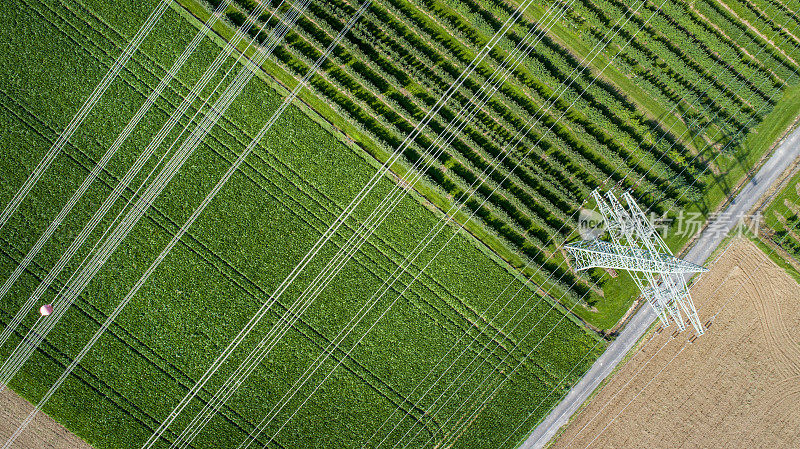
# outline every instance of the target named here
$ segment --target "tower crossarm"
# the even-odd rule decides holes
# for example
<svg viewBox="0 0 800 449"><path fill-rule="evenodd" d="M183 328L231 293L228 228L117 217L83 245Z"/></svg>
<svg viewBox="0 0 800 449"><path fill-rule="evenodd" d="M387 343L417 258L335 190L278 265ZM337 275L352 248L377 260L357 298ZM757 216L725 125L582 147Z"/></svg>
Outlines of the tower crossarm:
<svg viewBox="0 0 800 449"><path fill-rule="evenodd" d="M624 192L619 199L610 191L603 193L596 189L592 194L598 212L602 215L610 241L597 239L577 241L564 246L573 260L573 269L579 271L594 268L603 268L627 271L642 294L643 298L650 304L664 325L669 325L669 318L676 323L679 331L685 330L690 323L698 336L703 334L703 328L692 300L686 280L688 274L708 271L704 267L676 258L633 197L630 192Z"/></svg>
<svg viewBox="0 0 800 449"><path fill-rule="evenodd" d="M620 245L599 240L578 241L565 246L567 250L572 256L575 262L575 269L579 271L595 267L604 268L621 269L631 271L665 274L670 273L689 273L707 271L702 267L682 260L670 255L646 250L640 248Z"/></svg>

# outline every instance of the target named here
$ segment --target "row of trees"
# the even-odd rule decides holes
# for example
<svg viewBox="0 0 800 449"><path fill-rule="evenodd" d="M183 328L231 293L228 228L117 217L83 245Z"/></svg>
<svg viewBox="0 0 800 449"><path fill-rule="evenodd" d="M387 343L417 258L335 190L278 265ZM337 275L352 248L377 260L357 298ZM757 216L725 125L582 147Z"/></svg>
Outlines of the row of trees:
<svg viewBox="0 0 800 449"><path fill-rule="evenodd" d="M769 113L778 99L784 81L768 63L774 60L774 53L768 51L770 44L761 53L743 47L751 40L747 35L735 41L730 36L739 37L736 29L726 29L711 23L701 14L680 0L667 2L659 12L650 4L631 20L641 22L655 13L645 29L626 48L617 65L626 73L635 75L640 86L682 117L692 136L700 137L709 143L724 142L731 136L736 135L738 142ZM593 46L612 24L608 17L631 13L631 7L622 5L615 0L589 0L576 4L574 18L580 17L583 34ZM693 157L670 150L670 160L677 165L693 161ZM623 29L615 45L620 49L633 35L635 29ZM686 166L684 171L695 177L704 171L702 166Z"/></svg>
<svg viewBox="0 0 800 449"><path fill-rule="evenodd" d="M676 174L663 165L652 168L637 153L650 151L645 136L651 130L639 111L613 87L601 81L595 81L591 71L586 71L571 82L571 86L561 97L556 106L559 111L570 109L568 116L572 121L581 125L585 130L577 131L577 135L591 134L590 140L605 146L599 151L622 154L628 164L627 168L644 177L649 177L651 173L657 173L663 179L676 179ZM570 77L581 65L562 47L545 36L516 75L521 87L526 87L545 98L553 95L553 90L571 81ZM470 24L488 22L497 29L501 26L507 12L497 17L491 16L472 0L464 0L435 5L436 11L448 19L441 22L452 22L456 34ZM508 39L500 42L500 46L507 49L517 45L522 35L532 23L525 21L522 26L508 34ZM481 46L483 41L471 41L473 46ZM628 171L623 165L616 170ZM682 184L684 180L678 179L677 184ZM435 3L425 0L426 5ZM573 105L575 98L579 104ZM679 142L678 147L685 150ZM466 37L472 34L462 33ZM574 111L588 111L583 113Z"/></svg>
<svg viewBox="0 0 800 449"><path fill-rule="evenodd" d="M662 158L651 146L663 131L644 119L634 106L612 88L592 81L588 75L579 78L553 106L547 100L577 64L549 40L540 44L474 119L448 150L435 160L427 161L429 180L454 198L462 197L473 183L478 185L476 197L467 204L491 230L538 264L545 264L543 249L550 240L561 241L576 225L568 219L583 197L606 177L625 183L625 175L631 170L644 180L633 187L646 191L662 190L676 179L680 185L690 182L679 174L683 167L679 156ZM392 149L408 133L471 59L464 47L473 48L495 24L484 16L485 27L468 28L463 17L453 16L451 21L440 20L445 11L432 11L400 1L388 1L371 9L321 75L314 78L311 86L357 128L377 142ZM314 3L287 41L290 45L275 52L279 62L293 74L304 73L353 10L348 4L332 2L319 5ZM434 138L479 89L511 48L520 39L525 28L518 28L489 59L459 90L405 155L410 163L421 159ZM489 167L489 161L504 154L503 147L530 121L540 122L489 179L478 179L478 175ZM562 288L576 294L587 287L567 288L574 280L554 266L544 267L558 277L565 276ZM456 3L462 14L474 12L474 4ZM240 14L253 6L253 2L239 1ZM483 205L478 203L495 189L499 192ZM453 43L453 36L459 36L465 41ZM532 153L524 162L521 153ZM565 121L558 119L566 111Z"/></svg>
<svg viewBox="0 0 800 449"><path fill-rule="evenodd" d="M784 22L779 24L773 16L772 12L781 9L774 6L767 6L763 4L759 7L750 0L745 1L741 0L728 0L724 3L730 8L729 14L733 15L740 20L744 20L752 26L758 29L762 34L767 36L776 49L786 54L786 56L793 59L797 63L797 57L800 53L800 39L796 36L797 31L796 24Z"/></svg>
<svg viewBox="0 0 800 449"><path fill-rule="evenodd" d="M705 17L709 22L726 31L728 35L738 36L743 33L746 38L738 39L737 42L751 54L760 54L759 58L763 61L764 65L778 76L784 80L790 80L796 68L795 64L788 60L785 55L773 46L768 44L748 27L735 18L726 10L714 1L698 0L694 4L694 9Z"/></svg>
<svg viewBox="0 0 800 449"><path fill-rule="evenodd" d="M618 48L625 48L624 57L630 65L636 68L635 73L648 72L654 74L659 83L686 100L687 104L699 103L704 108L698 112L710 115L718 114L735 121L737 127L747 123L751 117L747 116L752 109L743 98L719 82L713 68L701 66L699 61L694 61L663 36L646 25L644 31L638 31L650 13L644 12L641 17L633 15L614 39ZM621 6L611 1L597 0L593 2L585 1L580 3L580 7L593 8L602 16L598 22L590 25L596 29L595 34L604 34L611 25L616 21L615 17L625 17L632 13L627 7ZM634 37L631 43L625 46Z"/></svg>
<svg viewBox="0 0 800 449"><path fill-rule="evenodd" d="M782 229L775 232L773 239L776 243L797 258L800 258L800 239L798 239L798 229L800 229L800 217L796 214L787 218Z"/></svg>

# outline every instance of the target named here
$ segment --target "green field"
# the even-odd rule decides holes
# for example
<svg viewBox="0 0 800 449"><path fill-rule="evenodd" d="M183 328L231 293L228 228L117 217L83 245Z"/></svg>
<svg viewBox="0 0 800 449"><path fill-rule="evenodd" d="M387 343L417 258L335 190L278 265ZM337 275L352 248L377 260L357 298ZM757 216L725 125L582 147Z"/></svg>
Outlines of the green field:
<svg viewBox="0 0 800 449"><path fill-rule="evenodd" d="M426 199L445 211L468 191L476 193L454 214L456 219L504 260L541 286L551 298L573 308L575 314L597 329L612 329L634 299L635 287L626 275L615 279L600 271L578 276L564 262L560 244L575 237L576 212L593 188L617 184L629 189L655 213L699 212L705 215L714 210L756 164L800 112L797 62L800 55L795 2L760 0L625 2L618 0L581 0L570 3L568 11L499 89L494 97L435 162L427 166L425 181L415 187ZM386 158L513 11L517 3L506 0L378 0L335 54L324 76L315 77L305 100L381 162ZM264 67L278 81L292 86L354 10L355 1L338 0L312 5L288 39L291 43ZM549 3L533 5L434 119L430 128L406 152L405 164L394 168L401 176L496 68L533 25L544 20ZM469 187L528 121L535 124L490 178ZM227 14L237 24L254 5L254 0L237 0ZM203 19L208 15L206 0L179 0L189 13ZM607 49L594 59L591 49L614 30L619 30ZM682 234L667 241L675 250L683 246L691 236ZM576 78L569 77L589 57L589 69ZM558 85L574 79L560 99ZM232 28L218 27L219 35L228 38ZM604 76L592 81L602 67Z"/></svg>
<svg viewBox="0 0 800 449"><path fill-rule="evenodd" d="M797 0L668 0L664 1L580 0L535 3L451 98L327 246L164 436L167 446L381 200L490 77L550 6L570 3L566 12L441 155L424 163L424 176L254 373L196 440L193 447L235 447L452 205L473 194L452 216L457 224L447 227L272 424L267 434L277 431L335 363L342 363L269 447L360 447L392 412L390 442L412 428L411 448L449 438L458 420L479 409L455 445L490 448L521 439L561 394L565 394L604 349L597 332L614 328L638 294L627 274L615 278L600 269L576 275L559 246L576 237L578 211L594 187L629 188L644 206L657 213L712 213L762 159L800 113L800 35ZM138 448L418 122L518 6L512 0L376 0L311 82L44 410L97 448ZM358 6L353 0L315 1L242 93L10 386L35 403L153 260ZM0 15L0 157L0 204L7 204L158 1L12 0ZM219 0L177 0L0 234L0 272L10 274L200 27ZM6 325L212 60L256 2L235 0L210 34L3 301L0 325ZM799 258L798 175L764 213L774 242ZM453 345L467 353L426 396L414 388ZM443 408L433 401L447 386L474 356L481 364ZM53 297L90 249L87 244L58 278L45 300ZM347 352L417 274L419 278L348 356ZM483 408L478 399L459 406L485 380L482 391L504 382ZM165 143L123 196L128 200L167 147ZM6 358L36 318L31 315L0 353ZM618 34L592 63L592 47L612 31ZM120 200L89 241L93 243L125 204ZM165 142L171 142L202 103L197 100ZM419 271L454 232L460 232L424 273ZM671 233L666 242L677 251L692 236ZM273 28L269 6L254 30ZM488 178L481 175L497 156L508 156ZM200 98L207 98L221 76L219 72ZM534 124L518 145L514 136ZM572 84L557 100L561 82Z"/></svg>
<svg viewBox="0 0 800 449"><path fill-rule="evenodd" d="M290 108L243 166L44 410L97 448L138 448L376 169L375 160L304 105ZM275 447L357 447L398 407L402 433L414 422L424 429L410 446L441 438L451 429L441 425L456 408L453 401L436 413L424 413L433 398L410 394L432 365L465 333L472 342L467 354L478 355L481 363L458 397L464 399L481 381L493 385L510 378L460 437L459 446L496 447L508 436L517 441L554 401L555 396L567 390L602 350L594 335L565 315L527 288L513 295L523 284L500 259L471 236L459 235L349 356L344 353L395 296L388 294L324 367L343 359L341 366L271 444ZM14 0L1 12L0 153L5 161L0 182L0 202L6 204L154 6L156 1L52 0ZM11 384L11 388L35 403L140 275L281 100L273 80L261 73L247 88ZM243 386L195 441L195 447L229 447L238 444L353 314L440 216L437 209L409 195ZM170 10L0 234L0 272L10 273L197 30L178 7ZM218 42L205 41L112 162L8 295L0 311L0 325L5 325L39 282L216 53ZM165 436L171 441L312 278L301 277ZM368 211L358 210L343 230L312 264L308 273L316 273ZM456 228L448 228L395 288L397 294ZM275 421L272 430L282 424L327 370L322 370ZM45 300L52 297L88 250L87 246L59 277ZM512 284L497 304L510 301L508 309L490 308L488 322L479 317L508 283ZM385 178L366 201L372 204L388 192L393 183ZM0 352L5 359L22 337L19 332ZM123 205L120 201L93 237L97 237ZM36 318L30 315L18 332L26 331ZM533 409L537 412L518 430L514 430ZM530 315L513 315L520 308Z"/></svg>
<svg viewBox="0 0 800 449"><path fill-rule="evenodd" d="M789 256L793 258L796 264L800 258L800 172L791 178L783 189L764 210L764 224L768 228L766 233L773 242L787 252Z"/></svg>

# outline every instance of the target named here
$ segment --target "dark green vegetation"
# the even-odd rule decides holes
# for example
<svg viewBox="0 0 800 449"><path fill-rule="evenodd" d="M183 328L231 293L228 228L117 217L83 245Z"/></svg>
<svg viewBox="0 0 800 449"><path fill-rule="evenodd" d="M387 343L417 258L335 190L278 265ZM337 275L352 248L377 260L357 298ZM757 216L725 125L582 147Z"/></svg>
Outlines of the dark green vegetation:
<svg viewBox="0 0 800 449"><path fill-rule="evenodd" d="M44 410L97 448L138 448L375 170L374 160L313 120L305 110L290 108L262 143ZM553 310L526 288L512 299L522 284L472 238L459 236L350 356L344 354L395 296L387 296L329 361L345 359L342 366L278 437L273 447L358 447L395 408L425 426L421 440L448 432L438 427L455 408L452 404L439 413L422 415L432 399L409 395L428 370L466 332L475 343L467 354L471 360L477 346L489 348L476 375L466 384L464 396L487 377L490 385L511 377L458 442L469 447L495 447L510 435L528 412L537 407L537 420L595 359L603 345L582 359L597 340L580 326ZM156 0L115 2L104 0L15 0L6 3L0 16L0 154L3 158L0 200L5 205L154 6ZM267 76L261 74L248 87L11 384L16 391L35 403L106 317L280 101ZM440 215L409 196L309 310L197 440L196 447L235 447L295 380ZM197 30L183 12L171 9L77 133L0 234L0 273L10 273ZM206 40L131 137L6 298L0 312L0 326L7 323L216 53L218 46ZM298 281L239 352L202 392L166 435L171 440L311 279L307 277ZM365 212L359 210L330 248L326 248L308 272L314 274L350 234ZM497 305L511 299L508 310L488 323L477 317L511 281ZM311 390L307 387L275 422L273 432ZM52 287L50 299L87 251L86 247ZM374 204L393 184L386 178L366 202ZM395 286L395 295L419 271L419 264ZM4 359L21 340L18 333L0 353ZM525 357L552 327L556 328L529 357ZM439 246L453 231L449 228L434 244ZM30 316L19 330L24 333L36 317ZM528 429L524 424L511 440L520 439ZM123 207L119 202L101 228ZM520 306L531 314L511 317ZM313 379L314 386L326 370Z"/></svg>
<svg viewBox="0 0 800 449"><path fill-rule="evenodd" d="M442 156L428 166L425 177L310 309L196 442L198 447L227 447L238 443L447 209L460 199L529 121L536 124L455 217L471 235L458 237L349 357L340 349L331 358L344 363L279 436L274 446L358 447L398 406L406 417L399 434L413 421L426 428L412 447L449 432L440 426L455 408L452 403L438 413L424 414L431 401L410 393L430 368L465 332L476 345L492 349L461 396L487 377L490 385L512 376L457 443L466 447L497 447L535 407L537 411L508 441L516 441L585 370L602 348L582 358L596 340L580 326L549 306L557 301L597 328L610 330L629 307L634 290L625 276L612 279L601 271L578 277L568 269L558 245L575 236L577 211L593 188L615 184L631 189L652 211L674 213L673 202L688 211L711 212L759 160L799 113L797 1L771 0L671 0L640 3L617 0L578 0ZM302 96L303 103L290 109L55 398L45 410L97 447L138 447L281 280L517 6L506 0L377 0ZM95 0L14 0L2 15L0 110L3 165L0 202L9 199L156 3ZM305 17L206 140L11 386L35 402L193 209L280 101L354 11L354 1L312 2ZM180 0L165 18L0 235L0 267L10 272L109 144L208 15L208 2ZM236 0L211 40L204 42L175 81L7 298L0 319L4 326L203 70L254 3ZM535 4L391 169L403 176L551 4ZM292 287L252 338L199 396L205 401L310 280L307 276ZM610 45L557 101L558 89L605 34L629 18ZM308 271L314 274L369 212L367 207L356 214ZM448 228L394 288L398 294L451 233ZM347 350L394 297L384 298L344 345ZM479 317L510 281L489 316L510 299L509 307L488 323ZM186 410L167 437L172 440L203 403L199 401ZM373 206L394 184L386 178L365 202ZM274 423L277 429L312 388L306 388ZM529 276L548 296L540 301L529 287L514 295ZM668 242L678 249L690 236L672 236ZM0 354L5 357L19 340L19 334ZM525 357L554 325L544 344ZM593 75L610 63L596 83ZM68 270L53 288L66 283Z"/></svg>
<svg viewBox="0 0 800 449"><path fill-rule="evenodd" d="M767 233L772 242L782 248L797 262L800 258L800 174L795 174L784 189L776 196L764 211L764 223L768 229Z"/></svg>
<svg viewBox="0 0 800 449"><path fill-rule="evenodd" d="M673 205L707 214L735 187L798 113L796 70L800 56L800 29L794 13L800 2L776 0L676 0L637 2L614 0L578 0L570 3L569 12L520 66L447 151L427 167L426 182L416 187L428 200L445 210L470 191L470 186L528 122L537 123L492 175L481 183L456 217L471 232L568 308L580 301L575 313L597 328L611 329L630 304L634 287L625 275L614 281L600 271L577 277L567 267L558 246L575 236L577 210L594 187L616 184L633 190L642 203L658 214L675 212ZM326 73L315 78L307 100L380 161L399 144L513 11L517 3L505 0L377 0L327 67ZM286 84L304 72L354 10L355 1L335 0L313 4L268 70ZM405 154L407 165L416 162L439 133L550 6L551 2L532 6L523 19L496 48ZM556 102L559 86L612 31L618 32L607 48ZM237 0L227 14L231 21L239 23L256 4L251 0ZM192 13L204 18L207 14L197 0L179 0ZM673 237L669 243L678 249L690 236ZM610 62L602 77L593 84L594 75ZM495 187L497 191L484 205L479 205ZM475 219L465 224L467 215L474 212Z"/></svg>

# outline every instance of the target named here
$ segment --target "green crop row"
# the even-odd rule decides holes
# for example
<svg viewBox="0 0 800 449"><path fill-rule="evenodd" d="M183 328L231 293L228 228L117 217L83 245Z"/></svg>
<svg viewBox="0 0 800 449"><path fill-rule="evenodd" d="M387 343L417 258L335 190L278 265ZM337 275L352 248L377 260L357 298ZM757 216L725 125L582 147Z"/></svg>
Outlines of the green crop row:
<svg viewBox="0 0 800 449"><path fill-rule="evenodd" d="M787 59L781 51L770 45L766 45L762 38L754 33L751 29L746 26L733 17L723 8L719 4L703 0L695 3L693 7L698 13L703 15L708 21L725 30L730 34L736 33L736 35L743 33L749 38L741 40L742 45L746 50L752 54L762 52L766 55L762 58L767 66L783 79L789 78L795 65Z"/></svg>
<svg viewBox="0 0 800 449"><path fill-rule="evenodd" d="M44 410L98 448L139 446L322 232L374 171L369 161L311 120L303 111L292 106L212 204ZM437 427L455 407L452 403L434 416L423 415L431 400L410 396L414 386L463 334L467 361L484 348L477 373L464 387L475 387L483 380L511 380L463 437L464 444L499 444L596 343L593 337L527 288L513 295L523 285L466 238L459 235L348 357L345 352L457 228L448 228L332 356L343 364L277 438L276 447L312 445L322 440L338 447L359 446L395 408L425 426L425 436L448 431ZM139 2L129 8L101 0L16 0L1 17L3 40L27 52L0 57L3 72L15 74L0 84L1 147L5 161L0 196L5 201L33 167L155 3ZM11 385L34 403L131 286L281 99L267 83L256 77L170 184ZM411 249L417 238L439 218L412 198L404 198L396 214L382 226L299 321L195 443L195 447L228 447L242 439ZM164 73L179 49L196 33L195 26L170 10L72 140L0 235L1 271L10 272ZM5 324L184 95L220 48L206 40L94 185L7 297L0 321ZM172 439L311 279L304 276L280 299L241 350L213 379L165 436ZM308 269L315 274L369 212L360 208ZM275 431L309 392L306 388L270 428ZM387 178L366 201L374 205L393 185ZM566 381L572 384L600 351L596 349ZM59 276L47 299L68 279L69 269ZM1 352L6 357L22 336L18 333ZM530 357L525 356L552 327L553 331ZM496 303L498 287L514 282ZM521 183L519 196L533 191ZM111 217L123 207L121 202L111 210ZM532 312L525 319L516 309ZM32 325L28 317L19 332Z"/></svg>
<svg viewBox="0 0 800 449"><path fill-rule="evenodd" d="M700 103L702 112L709 115L718 114L725 119L732 121L732 127L739 128L753 118L752 113L755 109L732 89L730 90L719 82L713 71L707 69L675 47L671 41L656 33L650 27L646 27L650 39L645 42L641 32L636 33L646 19L642 18L627 22L615 39L617 46L621 48L635 35L637 35L626 48L625 54L630 65L638 67L638 71L654 73L661 84L676 92L690 104ZM596 8L610 25L616 17L630 13L629 9L612 2L593 2L601 5ZM642 17L649 17L653 13L643 12Z"/></svg>
<svg viewBox="0 0 800 449"><path fill-rule="evenodd" d="M740 21L745 21L751 26L757 29L764 35L769 37L771 44L782 52L789 58L797 62L796 58L800 53L800 42L792 31L792 27L787 28L782 24L775 22L772 17L772 11L777 8L764 9L758 8L749 1L735 0L727 0L723 3L729 8L730 13L736 17Z"/></svg>
<svg viewBox="0 0 800 449"><path fill-rule="evenodd" d="M785 188L780 191L765 209L763 213L764 219L764 224L767 228L766 234L771 238L773 242L784 249L796 260L800 259L800 174L795 174L788 182Z"/></svg>
<svg viewBox="0 0 800 449"><path fill-rule="evenodd" d="M605 87L590 83L589 77L580 77L575 88L567 89L562 95L561 109L565 109L573 105L569 117L587 131L596 148L607 148L603 153L613 160L615 154L627 155L626 162L647 179L643 183L646 187L651 185L649 181L658 182L661 176L670 177L680 184L678 175L660 161L649 158L646 139L640 134L643 130L635 113L629 114L626 108L631 105L622 105L618 98ZM548 41L550 45L541 50L539 60L552 68L554 63L562 62L568 66L570 62L563 52L551 51L553 43ZM550 75L534 72L525 79L541 79ZM567 73L563 72L554 79L567 79ZM470 22L475 21L475 16L465 17ZM579 86L584 88L582 95L578 90ZM601 142L614 142L614 144L598 144ZM630 151L640 145L639 151ZM579 135L585 134L578 129ZM576 111L587 111L581 113ZM618 171L628 171L623 169Z"/></svg>
<svg viewBox="0 0 800 449"><path fill-rule="evenodd" d="M576 136L586 136L590 143L587 148L585 144L576 146L581 152L590 152L595 148L600 149L601 154L615 153L632 154L625 144L628 135L635 141L641 141L640 130L635 129L636 119L635 114L626 116L625 106L620 103L620 98L613 89L595 84L590 86L590 77L585 75L575 80L569 88L562 94L557 107L563 111L576 101L567 117L573 122L571 131L567 133L566 139L574 141ZM534 89L544 98L553 96L552 91L561 84L562 80L568 80L569 71L562 68L573 66L574 71L577 62L546 37L532 53L532 57L547 73L538 72L528 73L524 64L518 77L521 83L520 88L528 92ZM478 21L480 8L473 3L467 6L472 9L469 15L450 13L448 8L454 4L424 3L435 13L442 16L441 23L452 25L445 31L449 34L457 34L456 30L464 30L470 23ZM473 33L470 40L465 45L465 49L469 48L469 44L479 48L492 34L480 35ZM519 32L513 32L508 35L509 41L501 40L500 45L506 50L521 39ZM642 174L647 172L647 166L642 167L634 156L628 163ZM494 60L499 62L503 55L499 49L497 55L493 54ZM621 135L615 132L621 127L629 134ZM493 23L498 29L501 24L500 17ZM575 111L589 111L588 117L579 113ZM543 85L539 80L548 80ZM483 16L487 21L491 18Z"/></svg>
<svg viewBox="0 0 800 449"><path fill-rule="evenodd" d="M546 35L521 63L443 153L425 160L425 152L447 123L474 97L536 21L525 15L464 82L405 153L405 164L422 163L427 186L417 186L433 203L446 211L452 203L471 195L456 215L474 214L468 228L516 267L526 262L542 275L533 280L551 296L571 305L583 296L587 304L596 304L605 281L595 273L577 276L567 269L557 247L575 233L574 212L590 191L608 180L633 190L646 206L659 213L673 200L685 206L702 199L716 179L707 175L720 168L705 149L739 144L771 112L781 97L782 86L795 66L786 48L776 49L757 35L725 22L709 22L709 12L679 0L669 1L660 9L648 1L633 15L635 6L616 0L587 0L573 3L569 19L591 44L599 43L619 17L629 18L605 53L625 47L614 64L637 77L635 83L685 123L688 134L675 135L640 110L640 106L612 83L587 70L562 92L558 87L584 66L564 44ZM382 0L374 3L333 57L325 72L312 80L311 91L354 128L385 148L371 153L381 162L407 135L514 10L507 1ZM354 11L356 3L339 0L312 5L288 39L290 44L276 54L275 64L290 77L302 75ZM535 124L507 158L504 152L528 122ZM233 9L241 17L256 6L251 0L237 0ZM263 14L253 33L271 28ZM495 168L492 160L499 157L505 160ZM518 263L505 248L522 257ZM731 15L714 9L714 14Z"/></svg>

